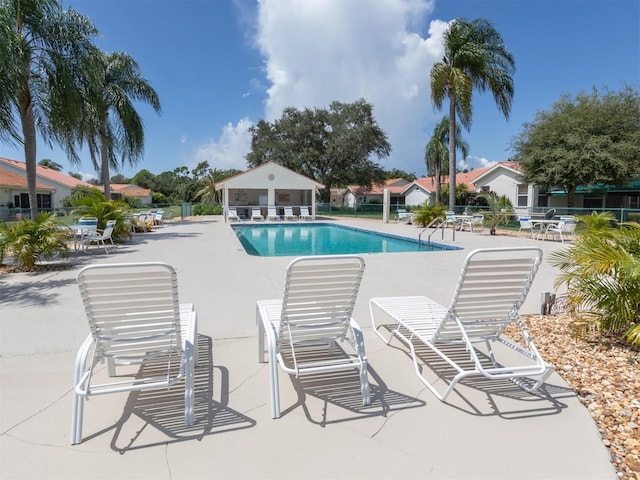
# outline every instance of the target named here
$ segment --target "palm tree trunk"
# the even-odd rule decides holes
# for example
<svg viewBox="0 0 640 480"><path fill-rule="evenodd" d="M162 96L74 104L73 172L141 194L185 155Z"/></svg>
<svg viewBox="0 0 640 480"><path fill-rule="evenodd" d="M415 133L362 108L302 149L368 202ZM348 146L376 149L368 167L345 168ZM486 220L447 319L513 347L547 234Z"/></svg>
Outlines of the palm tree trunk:
<svg viewBox="0 0 640 480"><path fill-rule="evenodd" d="M105 197L107 201L111 200L110 184L109 167L109 158L108 153L107 142L103 134L100 137L100 144L101 166L101 173Z"/></svg>
<svg viewBox="0 0 640 480"><path fill-rule="evenodd" d="M31 96L27 88L21 97L20 106L20 113L22 126L24 146L26 172L30 213L32 219L36 218L38 211L36 181L36 134L35 119L32 106Z"/></svg>
<svg viewBox="0 0 640 480"><path fill-rule="evenodd" d="M440 203L441 199L441 171L440 162L438 161L436 165L434 178L436 183L435 187L436 199L436 203Z"/></svg>
<svg viewBox="0 0 640 480"><path fill-rule="evenodd" d="M449 96L450 100L449 117L449 205L452 210L455 205L456 201L456 135L455 96L450 91Z"/></svg>

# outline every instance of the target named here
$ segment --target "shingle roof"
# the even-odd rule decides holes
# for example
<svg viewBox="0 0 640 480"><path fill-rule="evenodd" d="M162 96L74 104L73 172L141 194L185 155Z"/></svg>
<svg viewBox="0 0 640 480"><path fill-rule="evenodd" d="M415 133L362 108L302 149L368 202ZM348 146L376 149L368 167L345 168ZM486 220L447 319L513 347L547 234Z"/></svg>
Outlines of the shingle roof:
<svg viewBox="0 0 640 480"><path fill-rule="evenodd" d="M73 188L79 186L86 186L90 188L91 184L75 178L62 172L57 171L47 167L36 165L36 175L55 183L69 188ZM0 158L0 162L20 168L26 172L26 166L25 162L4 158Z"/></svg>
<svg viewBox="0 0 640 480"><path fill-rule="evenodd" d="M28 189L26 177L9 171L8 170L0 169L0 186L7 187L21 188ZM36 188L43 190L55 190L54 188L49 186L45 185L38 181L36 181Z"/></svg>
<svg viewBox="0 0 640 480"><path fill-rule="evenodd" d="M125 196L144 197L148 196L152 193L150 189L144 188L134 184L110 184L111 191ZM100 186L100 190L104 191L104 187Z"/></svg>

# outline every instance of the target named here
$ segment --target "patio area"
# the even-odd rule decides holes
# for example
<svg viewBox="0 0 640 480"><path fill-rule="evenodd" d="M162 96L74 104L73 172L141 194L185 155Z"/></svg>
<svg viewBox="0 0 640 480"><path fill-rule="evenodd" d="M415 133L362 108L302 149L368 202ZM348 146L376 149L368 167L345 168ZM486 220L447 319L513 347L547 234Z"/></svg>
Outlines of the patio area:
<svg viewBox="0 0 640 480"><path fill-rule="evenodd" d="M71 259L70 269L0 276L0 475L2 479L39 478L280 478L404 478L495 479L500 478L615 479L615 472L590 414L559 375L554 372L538 396L526 393L509 382L468 381L443 404L415 377L410 358L397 340L388 347L372 333L367 300L380 295L425 295L448 305L463 259L472 248L532 244L542 248L546 256L521 313L539 313L541 291L553 291L554 270L548 263L548 253L564 247L560 242L543 242L515 236L495 236L459 231L455 235L456 251L363 255L366 267L354 315L364 331L371 387L371 406L362 407L357 373L339 376L340 388L336 390L317 378L280 376L282 419L270 419L268 366L258 362L255 301L281 296L286 266L293 257L257 257L246 254L230 226L220 217L172 221L165 228L134 237L109 256L97 248ZM198 314L199 367L196 374L195 426L184 427L181 388L93 397L85 406L83 443L70 447L71 391L75 353L89 331L75 278L82 265L155 260L167 262L177 269L181 302L194 304ZM410 225L361 220L339 220L345 224L417 238L421 229ZM451 243L451 230L434 236L436 242Z"/></svg>

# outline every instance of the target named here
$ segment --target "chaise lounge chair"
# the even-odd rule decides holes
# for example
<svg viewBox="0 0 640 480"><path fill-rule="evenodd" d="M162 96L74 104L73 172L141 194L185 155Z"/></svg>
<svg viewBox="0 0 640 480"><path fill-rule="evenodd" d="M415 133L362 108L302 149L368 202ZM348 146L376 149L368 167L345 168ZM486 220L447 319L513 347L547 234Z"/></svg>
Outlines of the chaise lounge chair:
<svg viewBox="0 0 640 480"><path fill-rule="evenodd" d="M298 218L293 212L293 208L291 207L284 207L284 219L287 220L297 220Z"/></svg>
<svg viewBox="0 0 640 480"><path fill-rule="evenodd" d="M255 208L252 208L251 220L254 221L263 221L264 217L261 212L261 208L257 207L253 207Z"/></svg>
<svg viewBox="0 0 640 480"><path fill-rule="evenodd" d="M227 221L231 222L232 221L241 221L243 217L242 217L237 213L237 209L234 207L229 207L227 211Z"/></svg>
<svg viewBox="0 0 640 480"><path fill-rule="evenodd" d="M257 301L257 310L259 361L264 363L265 337L269 363L272 418L280 418L278 366L291 375L302 375L355 369L359 371L363 405L370 405L369 385L367 375L367 362L361 328L351 317L365 265L361 257L349 255L334 256L301 257L293 260L287 268L283 299ZM336 355L334 351L336 340L346 340L356 352L352 355Z"/></svg>
<svg viewBox="0 0 640 480"><path fill-rule="evenodd" d="M489 379L510 379L526 391L536 391L553 371L553 367L543 361L518 313L530 288L542 258L542 250L534 247L515 247L511 248L494 248L473 250L466 258L450 305L445 307L424 296L398 297L379 297L370 299L370 313L374 330L385 343L389 343L394 335L410 348L417 377L443 402L461 380L470 376L483 376ZM444 391L440 393L432 382L423 375L416 350L423 346L428 347L457 372ZM492 347L498 343L502 344L500 348L508 347L521 355L524 361L514 364L502 365L498 361L499 350ZM502 336L504 329L512 323L519 327L524 347ZM377 315L392 320L390 335L386 339L380 330L386 327L376 322ZM468 354L473 368L465 370L461 362ZM533 377L536 381L533 387L527 387L521 377ZM459 349L451 350L451 345L460 345ZM477 344L482 344L486 349L479 350Z"/></svg>
<svg viewBox="0 0 640 480"><path fill-rule="evenodd" d="M276 207L268 207L267 214L267 220L273 221L277 221L281 219L277 213L277 211Z"/></svg>
<svg viewBox="0 0 640 480"><path fill-rule="evenodd" d="M82 430L84 399L94 395L140 390L166 388L185 381L185 423L188 427L194 423L194 372L197 356L197 316L192 304L179 304L176 272L171 266L158 262L91 265L79 270L77 278L91 333L86 338L77 354L74 373L71 445L82 442ZM155 376L141 377L133 372L119 373L116 378L116 367L145 364L154 362ZM96 371L96 366L106 360L109 379L102 379L105 373ZM126 373L132 373L131 378L126 378Z"/></svg>
<svg viewBox="0 0 640 480"><path fill-rule="evenodd" d="M306 207L301 206L300 209L300 214L299 216L300 220L307 220L305 221L313 220L313 216L309 213L309 209L305 206Z"/></svg>

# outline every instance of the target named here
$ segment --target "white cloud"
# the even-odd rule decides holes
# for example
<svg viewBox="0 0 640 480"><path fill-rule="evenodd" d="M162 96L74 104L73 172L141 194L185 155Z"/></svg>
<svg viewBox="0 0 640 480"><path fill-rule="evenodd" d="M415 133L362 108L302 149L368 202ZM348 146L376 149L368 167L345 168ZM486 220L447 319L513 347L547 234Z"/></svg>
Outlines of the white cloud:
<svg viewBox="0 0 640 480"><path fill-rule="evenodd" d="M457 167L462 170L470 170L478 168L482 168L491 166L497 163L496 161L491 161L486 158L482 158L471 156L469 156L465 159L458 159L457 163Z"/></svg>
<svg viewBox="0 0 640 480"><path fill-rule="evenodd" d="M185 144L188 140L188 136L186 134L182 134L184 135L181 135L180 139L180 143Z"/></svg>
<svg viewBox="0 0 640 480"><path fill-rule="evenodd" d="M265 119L272 121L280 117L284 108L291 106L298 108L326 108L332 101L351 102L363 98L373 105L375 118L386 133L393 149L390 158L381 162L384 168L400 168L421 175L426 172L423 151L437 116L433 112L430 96L429 75L432 64L443 56L441 39L447 23L436 20L430 22L426 39L419 35L427 16L433 9L433 2L428 0L369 0L365 2L336 0L288 2L273 0L259 0L257 43L265 59L265 73L269 83L265 108Z"/></svg>
<svg viewBox="0 0 640 480"><path fill-rule="evenodd" d="M246 154L250 151L251 137L249 129L253 124L249 119L244 118L235 125L229 123L224 127L220 136L217 140L211 140L206 144L199 147L195 155L194 163L190 167L191 169L201 162L207 161L211 168L222 169L220 170L233 169L244 170L248 167L245 158Z"/></svg>

